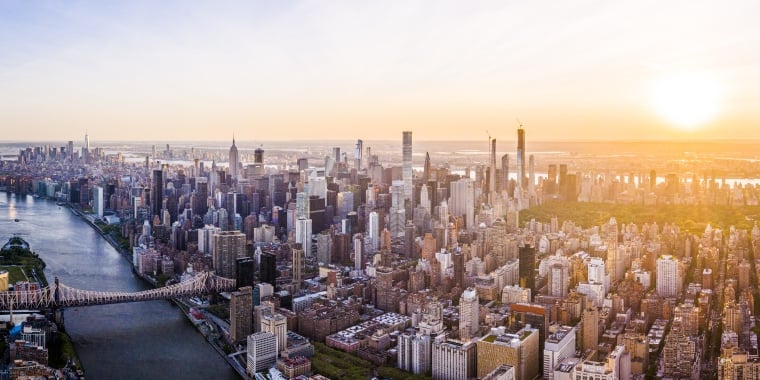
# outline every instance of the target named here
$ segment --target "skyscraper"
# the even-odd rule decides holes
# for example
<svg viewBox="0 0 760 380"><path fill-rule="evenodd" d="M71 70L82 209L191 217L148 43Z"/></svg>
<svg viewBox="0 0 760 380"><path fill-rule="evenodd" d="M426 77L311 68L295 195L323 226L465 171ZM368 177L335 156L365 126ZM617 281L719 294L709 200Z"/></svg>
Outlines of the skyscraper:
<svg viewBox="0 0 760 380"><path fill-rule="evenodd" d="M276 268L276 255L269 252L265 252L260 256L259 273L259 280L266 283L270 284L274 288L276 288L277 271Z"/></svg>
<svg viewBox="0 0 760 380"><path fill-rule="evenodd" d="M489 137L490 147L489 170L490 170L489 181L489 187L488 192L491 197L490 201L492 202L493 198L496 188L496 139L490 139Z"/></svg>
<svg viewBox="0 0 760 380"><path fill-rule="evenodd" d="M473 342L462 343L454 341L433 342L432 355L432 378L438 380L468 380L476 378L476 372L477 368L476 363L476 344Z"/></svg>
<svg viewBox="0 0 760 380"><path fill-rule="evenodd" d="M235 342L242 342L249 335L253 332L252 325L252 310L253 306L252 287L246 286L230 294L230 339Z"/></svg>
<svg viewBox="0 0 760 380"><path fill-rule="evenodd" d="M397 356L397 365L399 369L417 374L425 374L430 370L432 361L431 355L432 353L432 339L430 335L418 333L404 333L398 337Z"/></svg>
<svg viewBox="0 0 760 380"><path fill-rule="evenodd" d="M299 288L301 283L305 264L305 255L303 247L300 243L296 243L291 247L292 261L292 269L293 283Z"/></svg>
<svg viewBox="0 0 760 380"><path fill-rule="evenodd" d="M599 343L599 311L595 306L591 305L583 310L581 318L582 326L582 334L581 349L582 351L591 350L596 350Z"/></svg>
<svg viewBox="0 0 760 380"><path fill-rule="evenodd" d="M451 195L449 203L449 210L453 215L460 216L464 216L466 229L474 227L474 210L475 206L474 191L474 183L472 179L468 178L464 178L450 183Z"/></svg>
<svg viewBox="0 0 760 380"><path fill-rule="evenodd" d="M479 304L478 295L475 289L469 288L462 292L460 299L460 311L459 328L460 340L465 341L471 340L477 333L479 329Z"/></svg>
<svg viewBox="0 0 760 380"><path fill-rule="evenodd" d="M360 171L363 167L363 141L360 139L358 139L356 145L355 152L354 157L355 155L355 167L357 171Z"/></svg>
<svg viewBox="0 0 760 380"><path fill-rule="evenodd" d="M164 174L162 169L154 169L152 173L151 190L150 194L151 210L151 220L157 215L161 216L161 211L163 203L164 189Z"/></svg>
<svg viewBox="0 0 760 380"><path fill-rule="evenodd" d="M568 292L570 273L569 263L565 259L564 261L556 262L551 265L548 271L548 295L555 297L561 297L563 298L567 296Z"/></svg>
<svg viewBox="0 0 760 380"><path fill-rule="evenodd" d="M272 333L276 339L278 353L284 351L287 347L287 319L284 315L277 313L266 313L262 315L260 326L260 331Z"/></svg>
<svg viewBox="0 0 760 380"><path fill-rule="evenodd" d="M277 345L276 338L271 332L258 332L248 336L247 349L247 359L246 372L252 379L257 372L261 372L267 370L275 365L277 358Z"/></svg>
<svg viewBox="0 0 760 380"><path fill-rule="evenodd" d="M222 231L217 234L213 235L214 242L212 258L214 269L217 275L227 278L236 278L236 259L245 257L246 239L246 235L238 231Z"/></svg>
<svg viewBox="0 0 760 380"><path fill-rule="evenodd" d="M299 217L296 223L296 235L295 233L296 242L302 245L305 256L309 257L312 253L312 220L310 219Z"/></svg>
<svg viewBox="0 0 760 380"><path fill-rule="evenodd" d="M102 219L103 215L104 205L104 197L103 188L99 186L94 186L92 192L93 190L93 196L92 200L93 206L93 213L98 217L96 218Z"/></svg>
<svg viewBox="0 0 760 380"><path fill-rule="evenodd" d="M412 201L413 192L412 171L412 131L404 131L402 134L402 156L403 160L402 171L402 177L404 189L404 199L407 200Z"/></svg>
<svg viewBox="0 0 760 380"><path fill-rule="evenodd" d="M663 297L677 297L679 293L681 285L681 276L679 270L679 264L678 259L670 255L664 255L657 259L656 290L659 295Z"/></svg>
<svg viewBox="0 0 760 380"><path fill-rule="evenodd" d="M376 252L379 248L380 238L380 227L379 214L375 211L369 212L369 214L367 231L371 242L372 253Z"/></svg>
<svg viewBox="0 0 760 380"><path fill-rule="evenodd" d="M576 334L575 327L565 326L557 326L555 331L550 334L545 343L543 354L543 371L544 379L554 379L553 372L557 365L566 358L574 356L575 352Z"/></svg>
<svg viewBox="0 0 760 380"><path fill-rule="evenodd" d="M532 294L536 294L535 287L535 248L526 244L526 245L519 247L519 269L520 287L531 289Z"/></svg>
<svg viewBox="0 0 760 380"><path fill-rule="evenodd" d="M431 175L431 165L429 152L426 152L425 160L423 170L423 183L427 183L431 178L430 173Z"/></svg>
<svg viewBox="0 0 760 380"><path fill-rule="evenodd" d="M82 150L82 157L85 161L89 161L90 149L90 142L89 137L87 132L86 132L84 140L84 144Z"/></svg>
<svg viewBox="0 0 760 380"><path fill-rule="evenodd" d="M477 377L482 378L503 363L514 367L516 379L534 379L540 372L539 357L539 348L540 332L535 328L527 326L514 334L506 333L505 327L492 328L491 333L477 341Z"/></svg>
<svg viewBox="0 0 760 380"><path fill-rule="evenodd" d="M229 151L229 173L232 179L233 184L237 182L238 178L238 171L239 161L238 150L235 144L235 140L233 135L232 145Z"/></svg>
<svg viewBox="0 0 760 380"><path fill-rule="evenodd" d="M263 149L259 147L260 148L256 148L254 152L254 163L259 164L263 164L263 159L264 151Z"/></svg>
<svg viewBox="0 0 760 380"><path fill-rule="evenodd" d="M502 176L501 191L509 191L509 154L504 154L501 158L501 166Z"/></svg>
<svg viewBox="0 0 760 380"><path fill-rule="evenodd" d="M525 188L527 184L527 181L525 169L525 132L522 126L516 131L518 132L517 159L516 166L517 164L517 182L519 187Z"/></svg>

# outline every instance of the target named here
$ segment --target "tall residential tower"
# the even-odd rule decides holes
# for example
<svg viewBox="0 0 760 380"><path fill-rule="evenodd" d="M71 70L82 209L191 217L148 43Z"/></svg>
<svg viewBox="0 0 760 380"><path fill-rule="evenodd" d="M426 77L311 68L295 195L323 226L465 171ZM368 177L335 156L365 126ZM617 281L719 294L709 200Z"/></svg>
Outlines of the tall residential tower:
<svg viewBox="0 0 760 380"><path fill-rule="evenodd" d="M413 191L412 164L412 131L402 131L402 152L403 156L402 177L404 188L404 199L407 200L412 201Z"/></svg>

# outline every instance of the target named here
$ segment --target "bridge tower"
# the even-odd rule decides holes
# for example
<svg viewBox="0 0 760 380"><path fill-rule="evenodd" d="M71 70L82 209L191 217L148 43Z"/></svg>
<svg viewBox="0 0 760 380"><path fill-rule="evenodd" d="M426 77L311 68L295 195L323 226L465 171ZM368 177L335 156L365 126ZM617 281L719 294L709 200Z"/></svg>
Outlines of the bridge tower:
<svg viewBox="0 0 760 380"><path fill-rule="evenodd" d="M57 276L55 278L53 290L53 304L52 309L54 320L60 331L65 331L64 316L64 308L59 306L60 304L60 299L59 280Z"/></svg>

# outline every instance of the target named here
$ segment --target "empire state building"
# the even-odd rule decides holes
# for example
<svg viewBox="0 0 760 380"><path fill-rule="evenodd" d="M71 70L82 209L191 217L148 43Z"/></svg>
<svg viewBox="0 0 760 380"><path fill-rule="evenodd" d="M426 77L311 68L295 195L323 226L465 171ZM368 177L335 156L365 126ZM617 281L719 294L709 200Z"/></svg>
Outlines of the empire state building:
<svg viewBox="0 0 760 380"><path fill-rule="evenodd" d="M237 182L238 178L238 171L239 161L238 150L235 144L235 140L233 135L232 147L230 147L229 154L229 173L231 177L233 183Z"/></svg>

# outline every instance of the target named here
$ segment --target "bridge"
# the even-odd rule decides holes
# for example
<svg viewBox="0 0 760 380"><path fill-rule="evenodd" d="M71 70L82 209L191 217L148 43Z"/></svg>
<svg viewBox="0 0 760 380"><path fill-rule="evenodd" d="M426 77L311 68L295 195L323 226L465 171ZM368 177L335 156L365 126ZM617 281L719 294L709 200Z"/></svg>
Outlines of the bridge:
<svg viewBox="0 0 760 380"><path fill-rule="evenodd" d="M215 292L232 291L236 289L236 280L217 276L211 272L201 272L190 280L159 288L136 292L104 292L88 290L83 290L71 287L59 282L57 276L54 283L39 290L27 291L12 291L0 292L0 310L36 309L98 305L157 300L200 295Z"/></svg>

